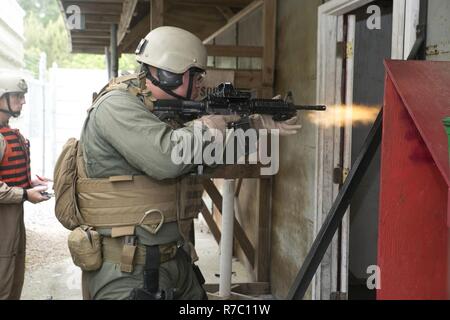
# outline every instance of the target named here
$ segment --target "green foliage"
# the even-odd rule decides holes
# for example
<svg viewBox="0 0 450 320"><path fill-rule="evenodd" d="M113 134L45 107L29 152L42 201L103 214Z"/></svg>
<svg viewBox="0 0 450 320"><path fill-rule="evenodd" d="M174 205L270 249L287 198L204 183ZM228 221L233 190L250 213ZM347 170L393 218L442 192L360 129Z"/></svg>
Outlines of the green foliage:
<svg viewBox="0 0 450 320"><path fill-rule="evenodd" d="M55 63L58 67L65 68L106 69L105 55L81 54L74 54L70 53L70 47L68 35L64 23L63 17L56 0L18 0L19 3L26 13L25 22L25 60L26 68L32 72L35 76L38 76L40 56L41 52L45 52L47 57L47 66L50 67ZM122 55L119 61L120 70L135 72L137 65L134 55Z"/></svg>
<svg viewBox="0 0 450 320"><path fill-rule="evenodd" d="M21 7L25 10L27 17L32 14L37 17L41 21L44 26L48 25L49 22L57 20L60 15L61 15L59 7L56 0L19 0L18 2Z"/></svg>

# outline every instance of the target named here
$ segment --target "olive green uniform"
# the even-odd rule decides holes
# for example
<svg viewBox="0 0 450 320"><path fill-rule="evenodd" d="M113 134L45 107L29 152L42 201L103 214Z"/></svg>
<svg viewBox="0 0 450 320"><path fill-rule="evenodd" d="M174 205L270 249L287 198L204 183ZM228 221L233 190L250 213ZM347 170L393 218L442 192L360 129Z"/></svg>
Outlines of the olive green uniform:
<svg viewBox="0 0 450 320"><path fill-rule="evenodd" d="M9 299L16 300L20 299L22 289L24 280L25 264L25 232L23 210L23 188L11 187L0 181L0 300L4 300ZM5 140L0 133L0 158L2 160L5 149Z"/></svg>
<svg viewBox="0 0 450 320"><path fill-rule="evenodd" d="M97 100L91 112L83 129L80 141L83 151L87 176L91 178L106 178L114 176L133 175L146 175L157 180L169 179L181 176L193 170L195 165L174 164L171 159L171 154L175 144L171 139L174 134L183 133L193 136L193 128L187 127L175 130L165 123L161 121L151 112L147 108L140 98L124 90L114 90L106 94ZM127 299L134 288L143 286L143 265L136 265L132 273L121 272L120 264L104 261L101 268L97 271L83 272L84 294L85 298L99 299ZM204 291L194 274L190 260L187 255L178 253L174 258L160 264L159 287L165 291L175 291L173 299L201 299L204 295ZM183 240L176 222L169 222L164 224L154 236L137 225L136 232L139 244L148 246L166 244ZM111 229L101 228L96 230L105 237L111 236Z"/></svg>

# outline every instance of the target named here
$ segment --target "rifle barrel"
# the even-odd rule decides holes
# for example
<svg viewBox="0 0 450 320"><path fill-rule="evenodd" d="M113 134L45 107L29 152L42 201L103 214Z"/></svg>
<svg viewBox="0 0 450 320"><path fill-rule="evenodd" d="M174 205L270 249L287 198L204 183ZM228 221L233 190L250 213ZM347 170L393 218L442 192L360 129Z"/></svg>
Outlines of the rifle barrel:
<svg viewBox="0 0 450 320"><path fill-rule="evenodd" d="M296 105L295 108L297 110L303 110L320 111L324 111L328 108L324 105Z"/></svg>

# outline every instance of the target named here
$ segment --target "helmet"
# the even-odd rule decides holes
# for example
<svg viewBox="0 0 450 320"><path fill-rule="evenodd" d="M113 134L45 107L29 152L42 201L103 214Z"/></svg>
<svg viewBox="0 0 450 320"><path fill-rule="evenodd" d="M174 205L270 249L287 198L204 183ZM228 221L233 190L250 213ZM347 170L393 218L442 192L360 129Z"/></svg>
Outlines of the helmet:
<svg viewBox="0 0 450 320"><path fill-rule="evenodd" d="M28 88L27 84L23 78L17 75L14 75L6 73L0 73L0 98L4 96L7 93L27 93L28 89Z"/></svg>
<svg viewBox="0 0 450 320"><path fill-rule="evenodd" d="M0 112L6 113L13 117L18 117L21 113L12 111L11 106L9 93L19 93L26 94L28 90L27 84L21 76L9 73L3 72L0 75L0 98L3 98L6 94L6 98L8 110L0 109Z"/></svg>
<svg viewBox="0 0 450 320"><path fill-rule="evenodd" d="M207 53L206 48L198 37L187 31L176 27L164 26L155 29L148 33L144 40L142 39L136 51L137 61L151 66L177 74L182 74L194 67L205 71L207 63Z"/></svg>

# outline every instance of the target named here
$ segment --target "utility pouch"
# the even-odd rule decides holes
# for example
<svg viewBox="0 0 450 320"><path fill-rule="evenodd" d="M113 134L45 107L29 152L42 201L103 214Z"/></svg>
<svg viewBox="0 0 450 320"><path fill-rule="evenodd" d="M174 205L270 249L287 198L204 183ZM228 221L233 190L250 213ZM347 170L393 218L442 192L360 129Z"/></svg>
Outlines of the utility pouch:
<svg viewBox="0 0 450 320"><path fill-rule="evenodd" d="M81 226L76 228L69 234L68 243L69 248L74 264L79 267L84 271L97 271L102 265L103 261L102 256L101 237L99 233L90 227L85 226Z"/></svg>

